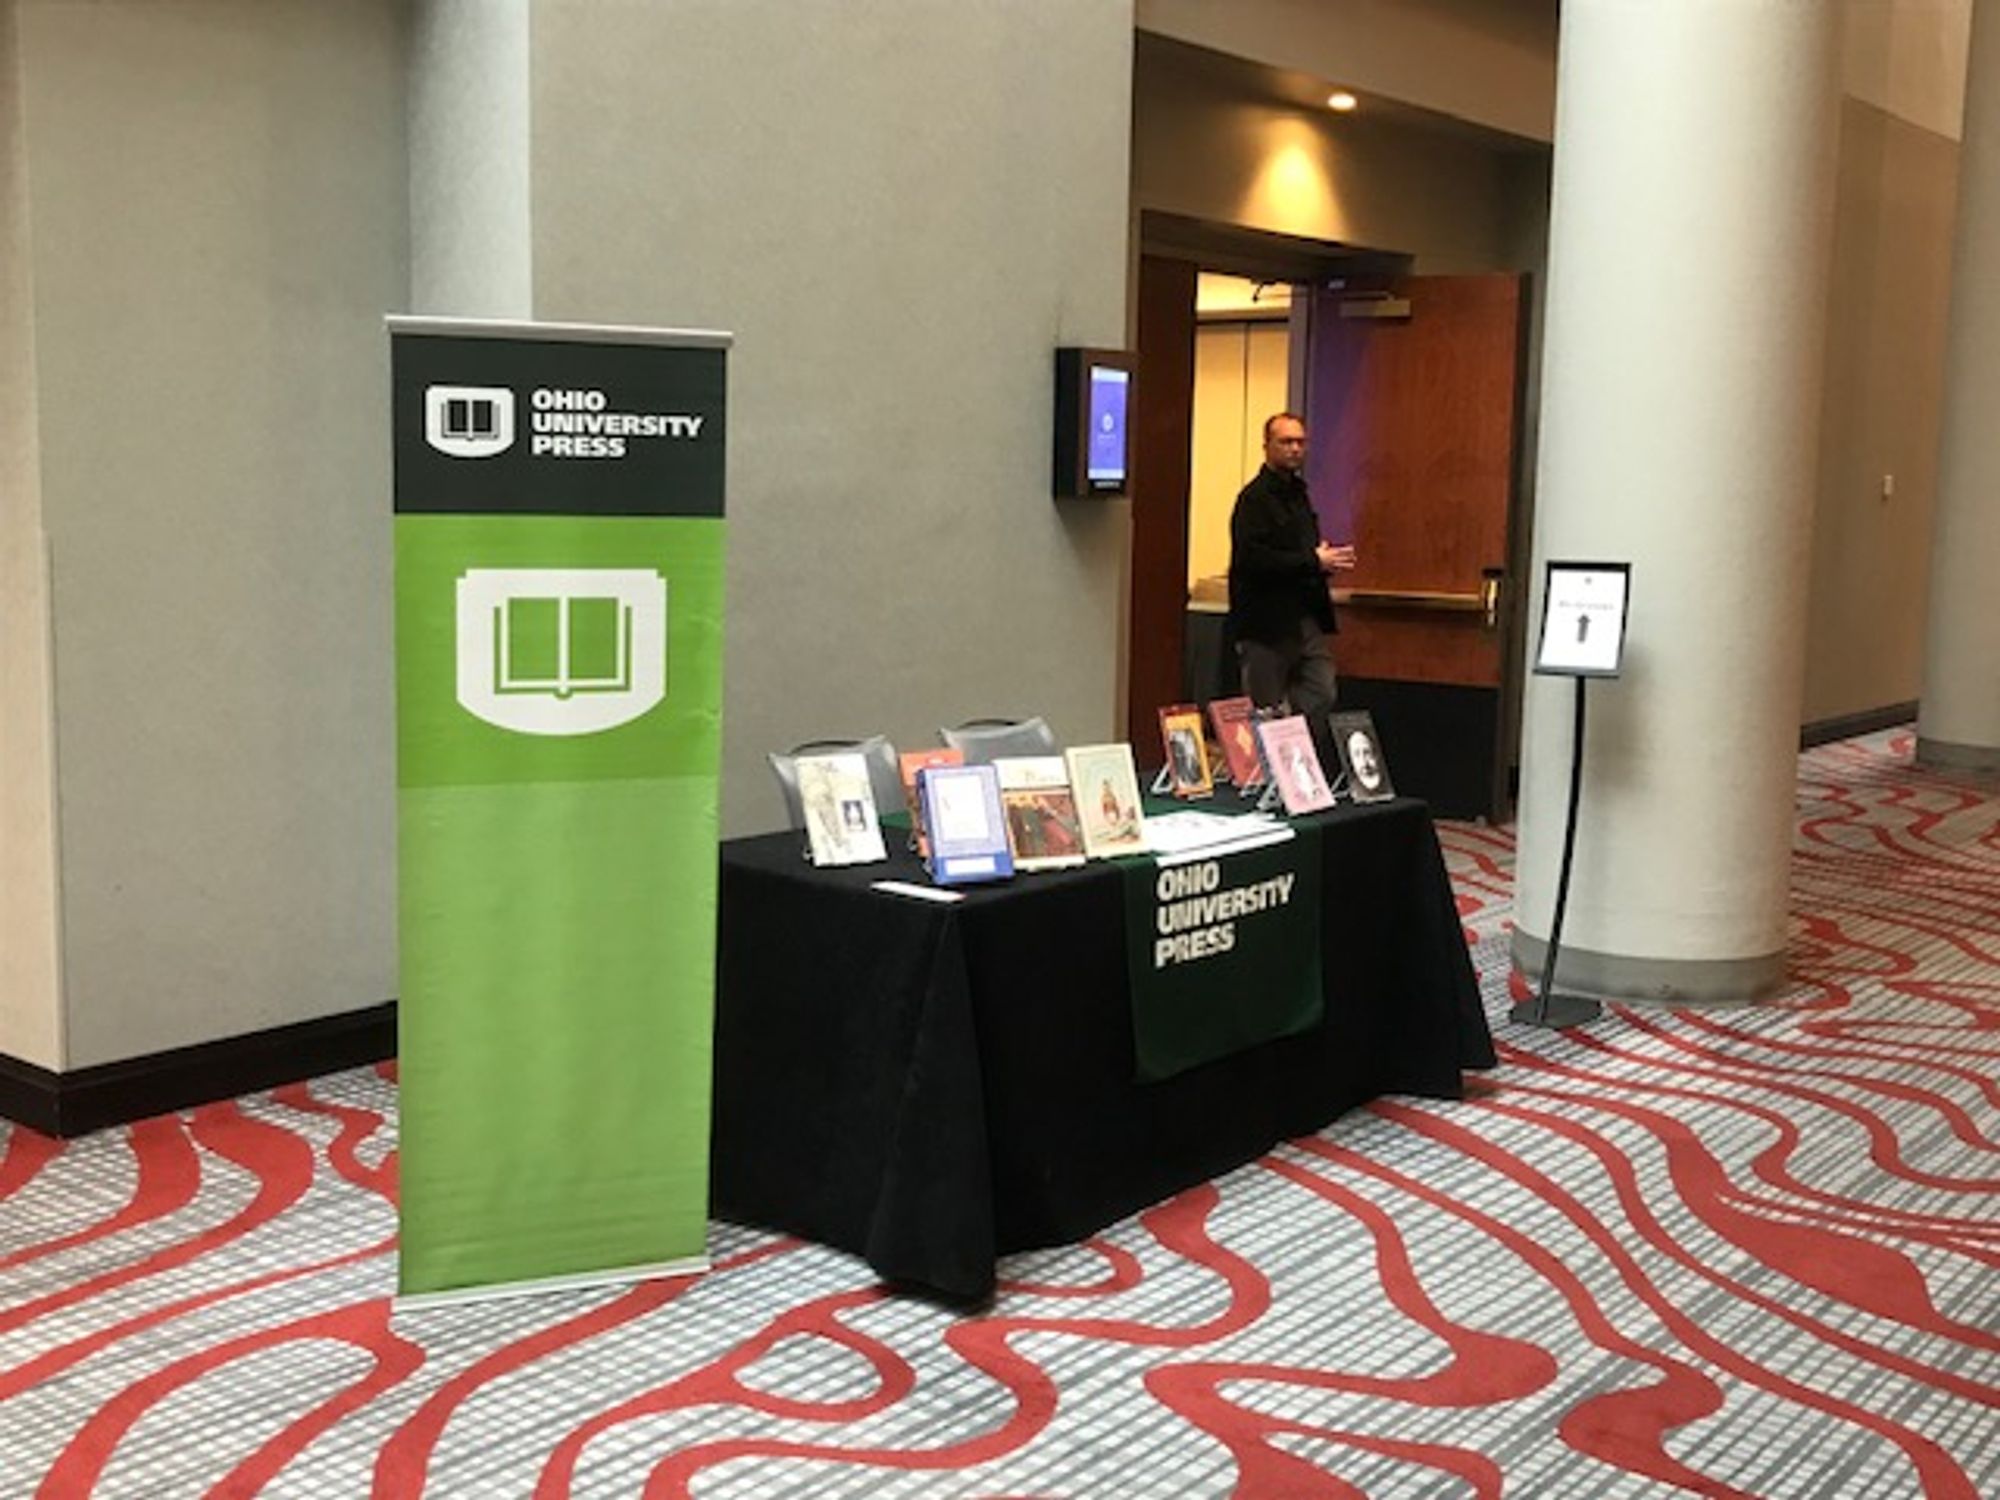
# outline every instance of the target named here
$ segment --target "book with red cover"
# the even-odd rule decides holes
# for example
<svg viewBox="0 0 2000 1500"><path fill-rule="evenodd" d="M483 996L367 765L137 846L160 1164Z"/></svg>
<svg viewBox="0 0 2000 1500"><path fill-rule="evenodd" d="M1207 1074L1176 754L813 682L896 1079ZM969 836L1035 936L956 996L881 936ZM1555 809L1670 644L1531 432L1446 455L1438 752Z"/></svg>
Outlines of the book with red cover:
<svg viewBox="0 0 2000 1500"><path fill-rule="evenodd" d="M1260 785L1265 779L1255 740L1252 700L1246 696L1212 700L1208 706L1210 719L1231 780L1239 789Z"/></svg>
<svg viewBox="0 0 2000 1500"><path fill-rule="evenodd" d="M963 752L951 747L902 752L899 757L900 775L917 851L921 857L928 858L929 849L917 779L921 770L934 766L955 766L964 764Z"/></svg>

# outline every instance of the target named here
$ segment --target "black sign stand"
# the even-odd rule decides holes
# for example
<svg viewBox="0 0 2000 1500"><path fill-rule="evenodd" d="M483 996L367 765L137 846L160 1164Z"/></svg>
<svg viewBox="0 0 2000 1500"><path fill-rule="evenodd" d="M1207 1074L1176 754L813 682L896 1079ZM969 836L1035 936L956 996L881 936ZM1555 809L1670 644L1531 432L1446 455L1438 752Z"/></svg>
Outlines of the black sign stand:
<svg viewBox="0 0 2000 1500"><path fill-rule="evenodd" d="M1572 871L1579 810L1585 739L1587 678L1618 676L1621 667L1630 585L1630 563L1551 561L1546 564L1542 633L1534 669L1537 674L1573 676L1575 683L1574 729L1566 821L1555 903L1539 987L1533 1002L1521 1001L1510 1009L1510 1019L1519 1024L1564 1029L1602 1016L1602 1004L1588 997L1552 993ZM1559 614L1563 624L1552 632L1551 619Z"/></svg>
<svg viewBox="0 0 2000 1500"><path fill-rule="evenodd" d="M1510 1011L1510 1019L1517 1023L1561 1029L1596 1019L1602 1014L1602 1005L1594 999L1572 995L1553 995L1552 990L1571 875L1578 818L1584 750L1587 677L1579 674L1575 678L1574 736L1566 822L1555 904L1539 987L1535 1000L1518 1002Z"/></svg>

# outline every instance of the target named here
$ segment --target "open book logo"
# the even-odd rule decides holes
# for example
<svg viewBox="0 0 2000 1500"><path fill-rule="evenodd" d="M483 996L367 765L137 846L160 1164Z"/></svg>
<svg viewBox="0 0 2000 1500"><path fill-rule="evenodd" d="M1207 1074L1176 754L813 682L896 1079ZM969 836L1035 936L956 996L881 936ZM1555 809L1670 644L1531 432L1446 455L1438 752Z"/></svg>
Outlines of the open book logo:
<svg viewBox="0 0 2000 1500"><path fill-rule="evenodd" d="M666 696L667 580L650 569L471 569L456 584L457 696L459 703L482 721L519 733L552 736L582 735L617 727L645 714Z"/></svg>
<svg viewBox="0 0 2000 1500"><path fill-rule="evenodd" d="M452 457L477 459L495 456L512 446L515 434L515 396L509 388L431 384L425 391L425 439L433 448Z"/></svg>

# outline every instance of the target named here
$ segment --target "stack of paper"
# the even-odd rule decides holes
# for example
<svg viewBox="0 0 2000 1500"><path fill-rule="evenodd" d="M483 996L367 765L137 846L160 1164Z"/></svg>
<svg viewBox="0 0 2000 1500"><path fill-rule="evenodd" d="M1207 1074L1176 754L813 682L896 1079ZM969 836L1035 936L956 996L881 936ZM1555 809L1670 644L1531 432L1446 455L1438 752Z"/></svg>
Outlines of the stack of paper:
<svg viewBox="0 0 2000 1500"><path fill-rule="evenodd" d="M1174 863L1184 859L1206 858L1238 850L1282 842L1296 836L1290 825L1262 813L1232 815L1188 810L1149 817L1144 824L1145 844L1161 863Z"/></svg>

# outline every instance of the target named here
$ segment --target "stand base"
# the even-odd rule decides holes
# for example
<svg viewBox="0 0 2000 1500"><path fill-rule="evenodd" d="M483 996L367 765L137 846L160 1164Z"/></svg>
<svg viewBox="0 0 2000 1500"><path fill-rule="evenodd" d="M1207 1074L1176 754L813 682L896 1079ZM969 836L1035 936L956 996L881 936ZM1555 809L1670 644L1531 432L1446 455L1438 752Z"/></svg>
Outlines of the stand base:
<svg viewBox="0 0 2000 1500"><path fill-rule="evenodd" d="M1509 1017L1513 1023L1561 1029L1595 1020L1603 1014L1603 1006L1596 1000L1580 996L1552 994L1548 997L1546 1014L1538 1014L1538 1003L1533 1000L1523 1000L1510 1008Z"/></svg>

